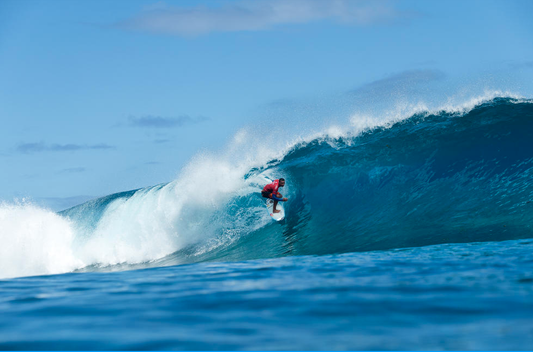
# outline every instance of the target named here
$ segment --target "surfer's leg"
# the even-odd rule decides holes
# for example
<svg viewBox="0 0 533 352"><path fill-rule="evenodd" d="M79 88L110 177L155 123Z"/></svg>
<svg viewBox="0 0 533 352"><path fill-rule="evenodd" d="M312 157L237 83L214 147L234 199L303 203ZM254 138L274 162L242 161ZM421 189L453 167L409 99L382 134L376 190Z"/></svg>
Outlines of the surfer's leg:
<svg viewBox="0 0 533 352"><path fill-rule="evenodd" d="M277 207L278 201L276 200L274 200L273 211L273 213L278 213L281 211L277 210L276 209L276 205Z"/></svg>

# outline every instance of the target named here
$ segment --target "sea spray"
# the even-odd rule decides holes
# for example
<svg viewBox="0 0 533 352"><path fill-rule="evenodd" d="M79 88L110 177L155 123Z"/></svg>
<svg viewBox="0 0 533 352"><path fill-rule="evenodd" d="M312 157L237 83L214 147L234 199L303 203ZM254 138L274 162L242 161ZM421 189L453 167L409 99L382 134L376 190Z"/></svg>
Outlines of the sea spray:
<svg viewBox="0 0 533 352"><path fill-rule="evenodd" d="M75 253L73 246L75 235L73 223L69 220L49 210L40 208L27 202L16 204L0 203L0 278L69 272L87 265Z"/></svg>

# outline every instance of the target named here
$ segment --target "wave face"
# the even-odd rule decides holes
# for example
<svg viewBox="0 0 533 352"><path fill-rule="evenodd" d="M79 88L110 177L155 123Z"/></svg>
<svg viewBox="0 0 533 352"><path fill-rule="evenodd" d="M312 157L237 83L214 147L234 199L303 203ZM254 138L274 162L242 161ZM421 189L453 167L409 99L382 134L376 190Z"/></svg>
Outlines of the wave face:
<svg viewBox="0 0 533 352"><path fill-rule="evenodd" d="M529 101L506 98L494 98L462 112L447 110L419 113L402 121L356 133L345 133L334 138L327 135L293 145L281 156L259 167L250 168L250 163L240 163L231 158L199 157L188 166L177 180L167 184L107 196L61 212L59 217L74 235L66 255L72 265L62 270L120 270L130 268L170 265L205 261L254 259L295 255L316 255L420 246L445 243L510 240L533 237L533 104ZM271 222L259 193L267 180L281 177L288 181L283 194L291 199L285 205L287 217L282 223Z"/></svg>
<svg viewBox="0 0 533 352"><path fill-rule="evenodd" d="M287 219L283 225L269 223L248 233L232 244L194 258L198 251L188 250L165 259L166 262L179 262L187 254L191 260L236 260L289 255L314 255L422 246L433 244L507 240L533 237L533 103L511 99L497 98L479 105L466 113L444 112L419 114L389 127L377 128L356 136L346 136L335 139L318 139L296 146L280 160L262 169L250 171L249 177L259 174L286 178L290 186L290 202L286 203ZM252 224L257 216L251 209L260 208L260 200L251 195L233 199L228 208L228 216L235 220L243 220L243 210Z"/></svg>

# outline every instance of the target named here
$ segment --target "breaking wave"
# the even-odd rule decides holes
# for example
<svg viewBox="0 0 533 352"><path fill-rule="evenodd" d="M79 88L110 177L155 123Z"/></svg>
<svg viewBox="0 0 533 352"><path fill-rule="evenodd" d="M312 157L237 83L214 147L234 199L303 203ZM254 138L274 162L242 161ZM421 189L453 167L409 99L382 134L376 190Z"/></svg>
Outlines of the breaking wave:
<svg viewBox="0 0 533 352"><path fill-rule="evenodd" d="M443 243L509 240L532 237L533 209L533 101L509 97L491 97L487 99L475 99L468 104L430 111L423 106L416 106L412 113L377 119L354 117L350 127L336 128L290 143L276 154L261 146L247 147L245 131L237 134L233 143L223 155L199 154L186 166L177 179L169 183L111 195L82 204L57 214L28 204L0 204L0 241L0 278L66 272L77 270L114 270L220 260L241 260L296 255L314 255L420 246ZM270 180L280 176L288 180L283 194L291 199L285 205L287 217L281 224L270 220L258 191Z"/></svg>

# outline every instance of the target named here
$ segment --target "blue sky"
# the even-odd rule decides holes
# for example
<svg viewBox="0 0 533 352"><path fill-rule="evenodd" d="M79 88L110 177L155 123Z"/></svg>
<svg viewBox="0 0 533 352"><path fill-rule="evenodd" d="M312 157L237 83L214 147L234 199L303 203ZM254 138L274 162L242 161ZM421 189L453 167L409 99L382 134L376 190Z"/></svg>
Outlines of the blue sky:
<svg viewBox="0 0 533 352"><path fill-rule="evenodd" d="M529 97L533 96L533 1L305 1L301 0L211 1L56 1L2 0L0 6L0 200L11 201L16 198L30 198L58 210L84 199L171 181L192 156L202 150L218 151L242 127L265 129L294 130L296 125L303 131L345 121L358 109L393 99L443 99L455 94L476 94L485 89L509 90Z"/></svg>

